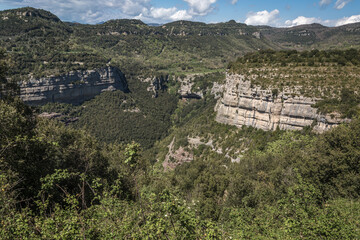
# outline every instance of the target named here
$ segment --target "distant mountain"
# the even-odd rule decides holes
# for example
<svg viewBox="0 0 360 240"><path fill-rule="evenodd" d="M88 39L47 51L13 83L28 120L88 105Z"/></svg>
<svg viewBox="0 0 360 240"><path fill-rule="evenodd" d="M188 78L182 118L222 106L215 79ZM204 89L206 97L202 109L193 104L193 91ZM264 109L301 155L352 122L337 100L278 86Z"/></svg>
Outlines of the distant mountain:
<svg viewBox="0 0 360 240"><path fill-rule="evenodd" d="M304 25L288 28L277 28L266 26L251 26L233 21L213 24L206 24L201 22L177 21L162 25L146 24L139 20L133 19L117 19L94 25L75 23L64 23L55 15L47 11L27 7L23 8L0 11L0 43L12 58L13 64L10 70L12 75L25 78L30 74L37 76L42 76L52 74L60 74L73 70L81 70L103 66L109 63L117 66L127 74L142 75L153 75L158 72L164 74L173 73L177 74L197 72L201 72L226 67L227 63L244 54L262 49L292 49L303 50L316 48L321 49L360 47L360 23L353 24L337 27L326 27L319 24Z"/></svg>
<svg viewBox="0 0 360 240"><path fill-rule="evenodd" d="M27 7L23 8L1 11L0 14L0 36L13 36L19 34L31 32L41 28L46 29L52 29L56 28L56 31L62 31L65 29L70 31L64 23L56 16L48 11Z"/></svg>
<svg viewBox="0 0 360 240"><path fill-rule="evenodd" d="M164 24L154 23L147 23L148 26L158 27L163 25Z"/></svg>
<svg viewBox="0 0 360 240"><path fill-rule="evenodd" d="M288 28L272 28L266 27L261 30L265 37L274 42L282 46L287 47L315 47L324 49L329 48L339 47L344 48L352 46L356 46L360 43L359 39L360 33L360 23L356 23L337 27L325 27L320 24L316 24L304 25Z"/></svg>

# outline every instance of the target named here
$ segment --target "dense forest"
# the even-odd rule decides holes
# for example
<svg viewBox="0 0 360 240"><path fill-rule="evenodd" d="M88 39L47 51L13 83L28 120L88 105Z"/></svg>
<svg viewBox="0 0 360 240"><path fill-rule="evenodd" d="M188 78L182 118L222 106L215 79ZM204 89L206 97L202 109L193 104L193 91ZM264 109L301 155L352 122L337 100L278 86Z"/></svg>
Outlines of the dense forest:
<svg viewBox="0 0 360 240"><path fill-rule="evenodd" d="M182 21L166 24L160 27L151 27L137 20L113 20L102 24L92 25L65 23L49 12L30 8L0 12L10 21L0 19L0 42L4 48L0 55L0 239L13 239L360 239L360 87L359 82L360 50L346 47L357 42L357 33L350 33L344 28L327 28L315 25L311 26L312 33L304 39L293 37L303 28L275 29L262 26L264 38L259 39L253 36L260 28L232 22L207 24ZM244 126L240 128L215 122L217 97L212 91L214 85L224 83L225 73L241 74L253 84L264 88L273 87L272 94L291 89L294 95L321 97L314 106L322 113L336 112L350 120L322 134L313 133L311 125L300 131L266 131ZM64 73L74 70L102 67L107 64L118 66L125 72L130 92L105 92L80 105L52 103L41 106L28 106L19 99L18 80ZM190 91L201 94L196 98L187 98L178 93L181 85L189 73L194 74ZM155 97L144 77L162 77L167 79ZM328 50L339 43L326 36L343 35L346 40L341 50ZM60 112L61 118L49 119L40 116L41 112ZM301 45L301 50L287 50L292 44ZM324 50L310 50L316 46Z"/></svg>
<svg viewBox="0 0 360 240"><path fill-rule="evenodd" d="M194 160L176 167L174 171L164 171L159 162L154 161L154 156L161 155L161 144L166 144L166 140L157 143L153 149L145 150L137 143L122 144L100 143L85 130L74 130L57 121L41 119L34 115L34 111L12 95L2 95L0 109L1 206L1 239L27 238L32 239L115 239L182 239L295 238L339 238L354 239L359 238L360 205L359 201L360 117L354 117L352 122L341 126L318 136L306 130L299 132L287 132L283 131L267 132L246 127L238 129L214 122L214 101L210 95L193 103L183 102L180 110L172 114L173 132L167 139L174 136L179 139L177 145L189 145L180 138L189 134L210 134L215 139L223 139L223 144L246 144L248 150L239 163L234 163L211 150L209 146L203 145L194 150ZM13 87L6 79L4 64L1 70L2 86ZM246 139L243 143L236 139Z"/></svg>

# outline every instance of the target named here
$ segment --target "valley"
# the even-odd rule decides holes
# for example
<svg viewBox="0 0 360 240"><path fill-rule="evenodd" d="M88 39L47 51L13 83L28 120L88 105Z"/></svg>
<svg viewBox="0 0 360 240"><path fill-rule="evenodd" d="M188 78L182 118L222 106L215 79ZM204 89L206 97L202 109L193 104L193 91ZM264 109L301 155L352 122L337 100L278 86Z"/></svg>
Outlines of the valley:
<svg viewBox="0 0 360 240"><path fill-rule="evenodd" d="M98 24L83 24L63 21L49 11L27 7L0 12L0 183L0 239L11 239L110 239L359 239L360 203L360 23L331 27L313 24L284 28L246 25L233 20L210 24L182 20L154 26L135 19L117 19Z"/></svg>

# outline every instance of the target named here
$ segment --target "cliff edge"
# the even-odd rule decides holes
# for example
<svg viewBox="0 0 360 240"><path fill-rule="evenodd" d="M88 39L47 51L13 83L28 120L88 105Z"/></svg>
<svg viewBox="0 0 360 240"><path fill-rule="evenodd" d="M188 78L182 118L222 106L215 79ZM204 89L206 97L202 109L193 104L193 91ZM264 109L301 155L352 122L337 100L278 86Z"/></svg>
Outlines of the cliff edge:
<svg viewBox="0 0 360 240"><path fill-rule="evenodd" d="M300 130L307 126L312 126L315 131L320 133L339 125L341 123L350 120L341 118L340 115L335 113L326 115L318 113L317 109L311 106L321 99L298 96L293 96L285 92L278 92L271 89L262 89L258 86L252 86L251 81L246 81L244 76L236 74L230 75L228 74L226 80L223 96L219 99L215 109L217 113L216 120L221 123L233 125L240 127L244 125L266 130L275 130L279 128L282 130Z"/></svg>
<svg viewBox="0 0 360 240"><path fill-rule="evenodd" d="M20 98L26 103L30 105L41 105L50 102L59 102L64 103L79 104L94 97L104 91L109 91L120 90L126 92L128 91L128 85L124 74L116 67L106 67L100 69L70 72L60 76L53 76L36 79L31 79L20 84Z"/></svg>

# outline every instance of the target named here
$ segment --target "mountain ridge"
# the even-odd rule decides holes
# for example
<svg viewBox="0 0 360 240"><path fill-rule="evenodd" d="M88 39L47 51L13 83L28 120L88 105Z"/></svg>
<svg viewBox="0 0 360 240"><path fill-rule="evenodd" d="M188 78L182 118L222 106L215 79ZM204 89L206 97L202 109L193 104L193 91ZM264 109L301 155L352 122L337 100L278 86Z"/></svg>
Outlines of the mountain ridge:
<svg viewBox="0 0 360 240"><path fill-rule="evenodd" d="M337 27L327 27L317 24L306 25L289 28L277 28L266 26L251 26L231 20L227 22L212 24L187 21L177 21L158 26L149 26L140 20L132 19L115 19L97 25L64 22L50 12L39 9L27 8L0 11L0 44L7 52L11 59L10 74L18 79L28 79L30 74L40 77L63 74L70 71L92 69L106 66L109 62L113 65L123 70L125 74L141 75L145 77L153 76L157 74L173 74L177 75L209 72L218 69L225 69L228 63L249 52L268 49L279 50L295 49L300 50L323 49L360 47L360 23Z"/></svg>
<svg viewBox="0 0 360 240"><path fill-rule="evenodd" d="M353 28L360 28L360 22L347 24L338 26L326 26L319 23L315 23L286 27L274 27L267 25L249 25L231 20L225 22L211 23L200 22L196 21L184 20L179 20L162 24L152 23L148 24L138 19L123 19L111 19L100 23L92 24L77 23L74 25L84 25L97 26L115 23L129 24L140 25L145 25L151 28L160 28L164 26L179 26L177 25L186 26L232 26L253 28L258 30L262 30L264 28L268 29L289 30L305 28L310 29L315 29L319 28L328 29ZM28 17L37 17L56 22L75 24L71 22L63 21L58 17L54 14L46 10L29 7L22 7L24 8L9 9L0 11L0 16L13 15Z"/></svg>

